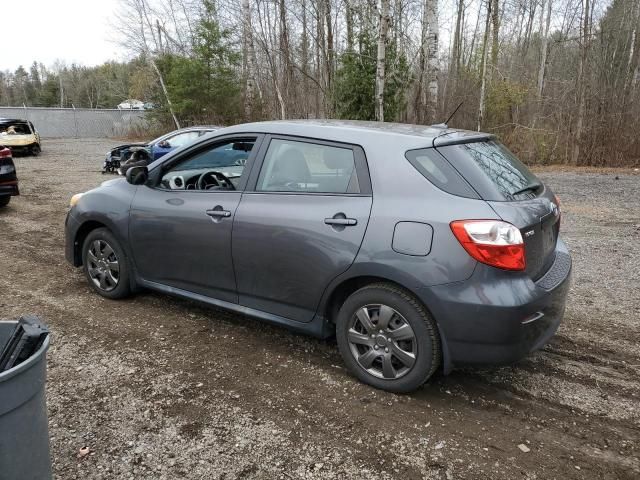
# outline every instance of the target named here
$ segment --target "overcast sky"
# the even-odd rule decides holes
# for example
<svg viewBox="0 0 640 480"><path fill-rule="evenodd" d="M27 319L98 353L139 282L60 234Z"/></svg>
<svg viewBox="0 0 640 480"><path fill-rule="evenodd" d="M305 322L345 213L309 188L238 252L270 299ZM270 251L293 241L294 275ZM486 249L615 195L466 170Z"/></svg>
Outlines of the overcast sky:
<svg viewBox="0 0 640 480"><path fill-rule="evenodd" d="M59 58L68 64L75 62L87 65L96 65L111 59L122 59L123 55L121 48L113 42L114 36L109 30L119 0L0 0L0 16L2 43L0 50L0 70L15 70L20 64L27 68L34 60L50 66Z"/></svg>

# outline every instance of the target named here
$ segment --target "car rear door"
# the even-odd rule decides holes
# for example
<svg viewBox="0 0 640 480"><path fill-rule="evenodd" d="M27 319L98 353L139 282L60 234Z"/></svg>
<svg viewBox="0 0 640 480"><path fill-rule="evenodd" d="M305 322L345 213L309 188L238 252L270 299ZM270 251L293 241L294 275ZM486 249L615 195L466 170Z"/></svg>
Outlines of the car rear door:
<svg viewBox="0 0 640 480"><path fill-rule="evenodd" d="M139 186L131 206L129 230L130 242L137 273L146 281L187 291L232 303L237 303L236 285L231 254L231 238L234 216L247 180L252 160L258 147L261 136L245 134L241 136L228 136L197 145L152 170L150 185ZM195 180L208 171L224 171L234 185L234 189L222 188L198 189ZM236 156L230 157L226 165L223 160L226 152L236 153L243 150L246 157L242 163Z"/></svg>
<svg viewBox="0 0 640 480"><path fill-rule="evenodd" d="M284 136L270 136L265 139L259 156L264 159L253 168L248 189L244 192L235 216L233 232L233 257L239 300L241 305L302 322L311 321L324 290L331 280L348 269L358 253L367 227L372 203L371 186L364 151L358 146L331 143L319 140L292 138Z"/></svg>

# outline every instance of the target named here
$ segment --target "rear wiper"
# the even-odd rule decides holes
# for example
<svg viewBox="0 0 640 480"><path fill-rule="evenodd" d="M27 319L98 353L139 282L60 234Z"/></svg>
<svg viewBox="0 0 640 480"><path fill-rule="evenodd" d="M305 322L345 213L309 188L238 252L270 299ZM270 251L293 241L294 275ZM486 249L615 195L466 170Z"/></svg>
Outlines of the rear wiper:
<svg viewBox="0 0 640 480"><path fill-rule="evenodd" d="M515 191L510 194L511 196L515 196L523 193L531 191L534 192L543 186L540 182L533 182L529 184L528 184L522 188L516 191Z"/></svg>

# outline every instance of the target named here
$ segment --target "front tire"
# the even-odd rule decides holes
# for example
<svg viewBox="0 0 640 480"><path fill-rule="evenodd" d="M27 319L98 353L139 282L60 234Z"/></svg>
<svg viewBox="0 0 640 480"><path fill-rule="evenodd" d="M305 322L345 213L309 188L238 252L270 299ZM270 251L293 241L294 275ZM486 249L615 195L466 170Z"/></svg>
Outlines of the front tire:
<svg viewBox="0 0 640 480"><path fill-rule="evenodd" d="M0 196L0 208L7 206L10 202L11 198L12 197L7 195L5 196Z"/></svg>
<svg viewBox="0 0 640 480"><path fill-rule="evenodd" d="M351 373L363 382L376 388L397 393L408 393L422 386L438 367L441 361L441 343L436 323L421 303L410 293L391 284L379 283L366 286L349 296L338 313L336 331L338 347L344 361Z"/></svg>
<svg viewBox="0 0 640 480"><path fill-rule="evenodd" d="M89 284L99 295L111 299L119 299L131 295L130 280L130 270L128 260L120 244L112 233L107 228L100 228L90 232L84 241L82 249L83 269Z"/></svg>

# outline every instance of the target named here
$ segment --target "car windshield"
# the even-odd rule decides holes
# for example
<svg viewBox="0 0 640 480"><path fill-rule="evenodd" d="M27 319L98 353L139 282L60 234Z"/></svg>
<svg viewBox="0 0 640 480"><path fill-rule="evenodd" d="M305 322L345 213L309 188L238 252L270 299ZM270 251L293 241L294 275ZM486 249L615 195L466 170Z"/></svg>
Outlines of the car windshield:
<svg viewBox="0 0 640 480"><path fill-rule="evenodd" d="M0 135L30 135L31 131L28 124L25 122L14 122L8 123L0 124Z"/></svg>

